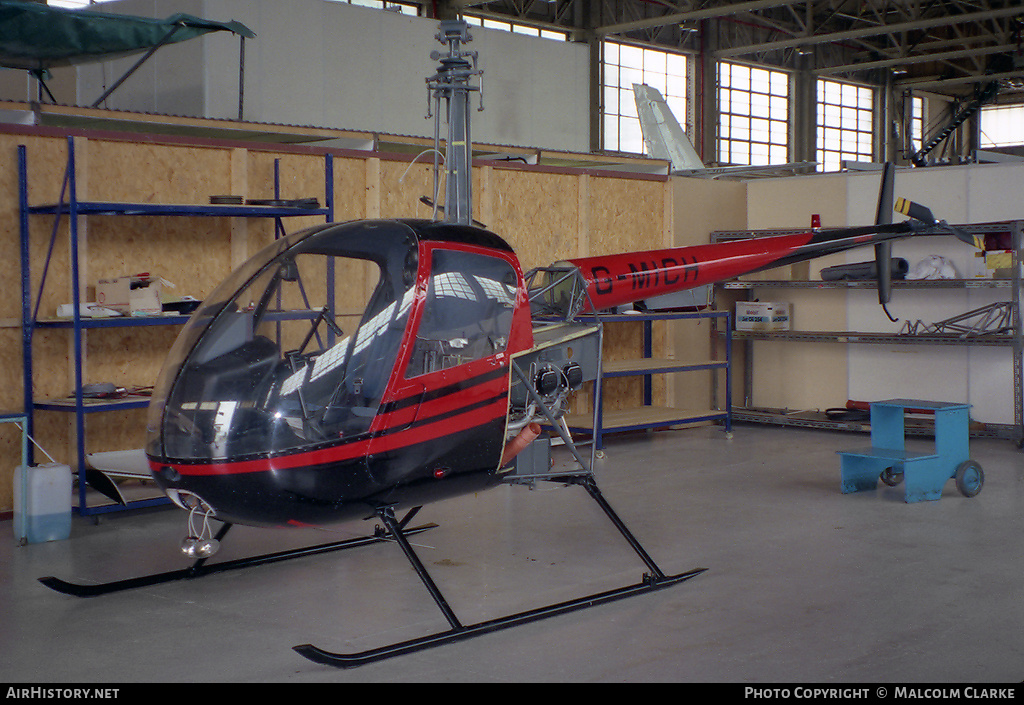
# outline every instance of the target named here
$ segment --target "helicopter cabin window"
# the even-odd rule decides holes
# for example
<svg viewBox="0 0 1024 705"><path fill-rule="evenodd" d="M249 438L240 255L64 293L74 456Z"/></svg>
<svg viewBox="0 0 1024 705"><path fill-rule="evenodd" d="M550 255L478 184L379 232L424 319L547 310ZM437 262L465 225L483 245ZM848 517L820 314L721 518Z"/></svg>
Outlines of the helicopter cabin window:
<svg viewBox="0 0 1024 705"><path fill-rule="evenodd" d="M350 227L334 226L317 237L297 238L292 248L268 247L263 258L239 270L219 288L207 309L201 309L188 325L196 327L184 345L176 347L180 369L166 398L163 435L164 454L178 458L233 458L267 451L275 452L363 434L369 430L395 363L415 296L415 275L418 264L416 242L404 228L357 224Z"/></svg>
<svg viewBox="0 0 1024 705"><path fill-rule="evenodd" d="M446 250L434 250L431 271L424 309L406 374L410 378L488 357L505 350L512 322L517 280L514 269L502 260L484 255Z"/></svg>

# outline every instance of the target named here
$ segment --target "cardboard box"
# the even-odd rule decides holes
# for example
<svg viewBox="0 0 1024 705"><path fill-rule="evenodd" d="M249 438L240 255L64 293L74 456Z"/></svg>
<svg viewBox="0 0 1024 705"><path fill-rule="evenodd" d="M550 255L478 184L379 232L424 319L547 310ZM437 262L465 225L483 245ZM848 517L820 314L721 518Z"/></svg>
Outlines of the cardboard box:
<svg viewBox="0 0 1024 705"><path fill-rule="evenodd" d="M102 279L97 282L96 291L97 304L130 316L162 315L162 280L158 279L141 281L138 277L124 276L111 279Z"/></svg>
<svg viewBox="0 0 1024 705"><path fill-rule="evenodd" d="M983 252L976 252L972 262L972 269L969 275L973 278L993 279L1012 278L1013 274L1012 260L1014 255L1012 250L992 250Z"/></svg>
<svg viewBox="0 0 1024 705"><path fill-rule="evenodd" d="M736 303L735 330L758 331L789 331L791 322L790 304L786 302L752 302L740 301Z"/></svg>

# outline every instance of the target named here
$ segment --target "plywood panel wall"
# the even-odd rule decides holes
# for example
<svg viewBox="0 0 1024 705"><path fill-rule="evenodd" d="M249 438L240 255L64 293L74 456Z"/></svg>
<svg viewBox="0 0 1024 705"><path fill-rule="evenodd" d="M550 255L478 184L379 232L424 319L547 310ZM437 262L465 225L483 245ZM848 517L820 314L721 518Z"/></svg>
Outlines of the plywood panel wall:
<svg viewBox="0 0 1024 705"><path fill-rule="evenodd" d="M664 179L620 177L603 173L482 164L474 168L474 216L514 246L525 270L575 256L657 248L667 244L672 230L670 192ZM246 198L326 199L324 178L325 150L263 147L81 132L75 142L79 198L134 202L203 204L213 195L240 195ZM221 218L84 217L80 222L82 301L93 301L96 279L145 272L161 276L175 285L174 293L203 299L233 269L276 237L271 220ZM19 143L28 147L29 202L36 204L58 201L67 155L66 135L53 129L0 134L0 265L9 296L0 297L0 409L22 409L22 387L19 282L19 220L16 153ZM419 201L433 195L432 160L337 151L333 155L335 221L380 217L431 217L432 209ZM85 332L85 382L111 381L122 386L151 386L179 328L175 325ZM35 397L62 397L74 391L70 365L71 335L67 330L39 330L34 337ZM144 443L144 410L112 414L93 414L87 418L87 452L139 447ZM58 304L71 302L67 220L59 224L39 316L54 316ZM73 415L53 412L36 413L36 438L58 461L73 462ZM20 462L20 434L0 434L0 513L11 509L13 468ZM47 255L53 221L45 216L32 216L30 234L34 293ZM639 337L627 328L611 336L609 354L615 358L639 355ZM622 389L605 396L611 405L637 402L639 383L627 381ZM288 232L324 222L322 218L294 218L285 223ZM280 177L280 191L273 191L275 163Z"/></svg>

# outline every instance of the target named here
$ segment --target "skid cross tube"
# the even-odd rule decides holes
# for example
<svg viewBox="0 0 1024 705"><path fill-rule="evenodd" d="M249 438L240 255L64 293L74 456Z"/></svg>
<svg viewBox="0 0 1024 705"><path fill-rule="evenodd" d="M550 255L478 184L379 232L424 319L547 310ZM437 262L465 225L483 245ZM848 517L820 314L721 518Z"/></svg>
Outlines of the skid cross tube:
<svg viewBox="0 0 1024 705"><path fill-rule="evenodd" d="M398 544L451 626L453 630L460 630L464 628L449 606L438 588L408 541L401 527L396 521L391 506L378 510L378 515L391 535Z"/></svg>
<svg viewBox="0 0 1024 705"><path fill-rule="evenodd" d="M609 519L618 530L641 559L651 571L655 579L664 579L665 575L626 526L601 493L592 475L578 475L566 479L574 484L582 485L601 508Z"/></svg>
<svg viewBox="0 0 1024 705"><path fill-rule="evenodd" d="M643 575L642 580L638 583L470 625L462 625L406 539L402 527L396 524L390 507L378 509L378 515L401 548L449 623L449 630L360 652L346 654L330 652L310 644L299 645L292 648L299 654L316 663L343 668L350 668L505 629L675 585L698 575L707 569L701 568L667 576L661 571L605 500L592 477L585 475L562 478L567 482L584 486L651 571Z"/></svg>

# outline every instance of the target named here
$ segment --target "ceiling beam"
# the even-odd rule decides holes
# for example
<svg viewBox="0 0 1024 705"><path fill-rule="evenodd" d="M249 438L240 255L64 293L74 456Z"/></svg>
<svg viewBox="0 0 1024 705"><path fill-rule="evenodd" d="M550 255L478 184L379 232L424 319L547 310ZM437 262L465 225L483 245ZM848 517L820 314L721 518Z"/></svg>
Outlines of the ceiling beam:
<svg viewBox="0 0 1024 705"><path fill-rule="evenodd" d="M830 66L812 71L818 75L830 75L841 73L890 67L892 66L987 55L995 53L1015 51L1018 47L1014 44L1003 44L988 47L919 54L882 60L860 62L855 64Z"/></svg>
<svg viewBox="0 0 1024 705"><path fill-rule="evenodd" d="M894 85L899 89L921 90L925 89L932 90L951 86L978 83L985 83L1009 79L1024 79L1024 69L1007 72L992 74L980 74L972 76L945 79L923 80L911 80L895 81Z"/></svg>
<svg viewBox="0 0 1024 705"><path fill-rule="evenodd" d="M602 26L596 29L598 36L621 33L636 30L682 23L682 22L721 17L763 9L793 5L802 3L808 0L749 0L745 2L740 2L690 11L673 13L657 17Z"/></svg>
<svg viewBox="0 0 1024 705"><path fill-rule="evenodd" d="M890 24L873 26L777 41L727 48L714 52L715 57L726 57L772 50L797 47L836 41L840 41L903 31L983 21L1022 14L1024 10L1017 6L956 15L952 15Z"/></svg>

